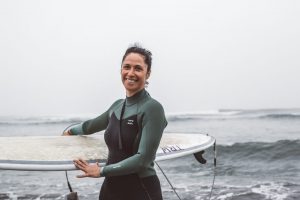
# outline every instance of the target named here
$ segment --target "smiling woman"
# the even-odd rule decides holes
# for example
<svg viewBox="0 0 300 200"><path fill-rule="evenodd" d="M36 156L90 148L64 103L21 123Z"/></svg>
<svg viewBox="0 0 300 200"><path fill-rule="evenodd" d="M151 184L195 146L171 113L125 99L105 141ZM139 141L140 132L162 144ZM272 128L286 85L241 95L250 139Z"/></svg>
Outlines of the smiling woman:
<svg viewBox="0 0 300 200"><path fill-rule="evenodd" d="M144 88L147 83L147 79L149 78L151 71L151 52L141 48L135 47L130 47L126 52L123 58L121 71L122 81L126 90L126 94L128 98Z"/></svg>
<svg viewBox="0 0 300 200"><path fill-rule="evenodd" d="M83 160L74 160L74 165L85 173L78 176L79 178L88 177L106 177L101 188L99 199L104 200L162 200L162 194L159 180L154 169L154 163L156 152L162 136L163 131L167 124L166 119L162 105L150 96L145 89L146 84L151 72L151 66L152 56L151 52L136 45L128 48L123 57L121 68L121 77L126 93L126 98L115 101L108 110L98 117L84 122L66 131L63 135L84 135L91 134L105 129L104 138L109 151L108 159L106 165L101 168L96 164L90 164Z"/></svg>

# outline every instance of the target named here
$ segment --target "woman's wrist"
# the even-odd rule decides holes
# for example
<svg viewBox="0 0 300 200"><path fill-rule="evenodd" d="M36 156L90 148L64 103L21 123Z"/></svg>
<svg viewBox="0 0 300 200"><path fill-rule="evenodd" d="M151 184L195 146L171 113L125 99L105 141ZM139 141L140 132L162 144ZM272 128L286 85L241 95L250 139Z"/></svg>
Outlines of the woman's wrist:
<svg viewBox="0 0 300 200"><path fill-rule="evenodd" d="M105 167L98 167L100 168L99 173L99 177L103 177L103 174L102 176L103 172L103 168Z"/></svg>

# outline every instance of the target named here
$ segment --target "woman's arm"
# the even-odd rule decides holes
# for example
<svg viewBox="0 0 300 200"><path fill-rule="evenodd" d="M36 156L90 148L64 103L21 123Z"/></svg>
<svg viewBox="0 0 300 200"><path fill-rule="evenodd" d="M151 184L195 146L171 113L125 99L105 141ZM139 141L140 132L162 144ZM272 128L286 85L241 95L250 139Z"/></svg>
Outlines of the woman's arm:
<svg viewBox="0 0 300 200"><path fill-rule="evenodd" d="M88 120L77 125L68 130L69 134L74 135L87 135L104 130L107 126L109 121L110 113L111 109L116 105L122 101L121 99L113 103L108 110L99 116L93 119L89 120Z"/></svg>
<svg viewBox="0 0 300 200"><path fill-rule="evenodd" d="M72 135L86 135L94 133L105 129L108 123L108 111L105 112L99 116L93 119L88 120L72 127L72 128L68 130L68 133Z"/></svg>

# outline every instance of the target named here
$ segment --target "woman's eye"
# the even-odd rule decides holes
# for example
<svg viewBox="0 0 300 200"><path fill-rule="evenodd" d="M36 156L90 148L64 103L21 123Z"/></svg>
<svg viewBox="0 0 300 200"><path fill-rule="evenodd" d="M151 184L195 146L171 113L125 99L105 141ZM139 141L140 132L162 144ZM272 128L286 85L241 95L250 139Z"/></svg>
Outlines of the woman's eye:
<svg viewBox="0 0 300 200"><path fill-rule="evenodd" d="M124 68L122 69L127 69L125 70L130 69L130 66L126 65L122 67Z"/></svg>
<svg viewBox="0 0 300 200"><path fill-rule="evenodd" d="M141 67L135 67L135 70L139 72L143 70L142 69Z"/></svg>

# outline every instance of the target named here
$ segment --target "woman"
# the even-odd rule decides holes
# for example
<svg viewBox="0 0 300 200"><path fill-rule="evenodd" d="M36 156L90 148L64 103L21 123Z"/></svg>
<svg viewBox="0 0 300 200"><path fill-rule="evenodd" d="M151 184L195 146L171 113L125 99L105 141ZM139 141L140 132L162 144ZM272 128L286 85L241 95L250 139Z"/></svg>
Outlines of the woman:
<svg viewBox="0 0 300 200"><path fill-rule="evenodd" d="M94 119L86 121L68 130L64 135L88 135L105 129L104 138L109 150L108 160L105 166L101 168L96 164L90 164L85 161L80 159L74 161L75 166L85 173L76 177L82 178L85 177L105 177L100 193L99 200L161 200L162 198L160 183L154 168L154 162L155 156L163 131L167 124L163 108L160 103L152 98L145 89L146 84L151 72L152 53L149 51L136 45L128 48L123 57L121 68L121 79L126 91L126 99L121 99L114 102L108 110L98 117Z"/></svg>

